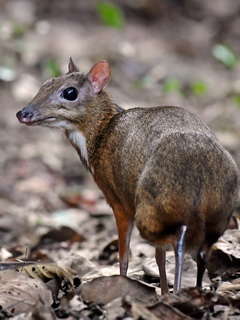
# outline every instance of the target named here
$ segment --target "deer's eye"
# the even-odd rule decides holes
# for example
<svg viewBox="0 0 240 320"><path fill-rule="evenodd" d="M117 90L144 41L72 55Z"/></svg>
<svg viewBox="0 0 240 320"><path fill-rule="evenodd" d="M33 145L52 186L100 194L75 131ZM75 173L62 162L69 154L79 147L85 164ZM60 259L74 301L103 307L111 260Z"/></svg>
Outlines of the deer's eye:
<svg viewBox="0 0 240 320"><path fill-rule="evenodd" d="M74 88L74 87L70 87L66 89L61 93L63 94L61 94L63 98L67 100L72 101L76 100L78 96L78 92L77 89Z"/></svg>

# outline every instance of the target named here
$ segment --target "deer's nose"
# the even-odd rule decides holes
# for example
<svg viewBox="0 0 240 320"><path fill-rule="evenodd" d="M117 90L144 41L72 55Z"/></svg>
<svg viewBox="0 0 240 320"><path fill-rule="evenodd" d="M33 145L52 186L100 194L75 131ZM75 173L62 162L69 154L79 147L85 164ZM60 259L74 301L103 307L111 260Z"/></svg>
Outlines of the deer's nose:
<svg viewBox="0 0 240 320"><path fill-rule="evenodd" d="M33 112L25 108L21 110L16 114L16 115L19 121L19 122L28 124L29 123L30 123L33 116Z"/></svg>

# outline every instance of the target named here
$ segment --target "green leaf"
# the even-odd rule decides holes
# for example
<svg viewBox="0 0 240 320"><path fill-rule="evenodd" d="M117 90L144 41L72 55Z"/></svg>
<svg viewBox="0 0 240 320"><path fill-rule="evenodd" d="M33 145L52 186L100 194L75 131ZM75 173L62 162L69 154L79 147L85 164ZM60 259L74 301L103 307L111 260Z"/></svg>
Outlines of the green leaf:
<svg viewBox="0 0 240 320"><path fill-rule="evenodd" d="M213 47L213 56L219 61L225 65L226 67L231 68L235 67L237 65L238 59L237 57L231 49L227 46L222 44L218 44Z"/></svg>
<svg viewBox="0 0 240 320"><path fill-rule="evenodd" d="M96 8L100 18L103 24L107 26L115 28L120 29L123 27L124 23L124 17L123 13L118 7L114 5L109 2L105 1L100 1L99 3L98 1Z"/></svg>
<svg viewBox="0 0 240 320"><path fill-rule="evenodd" d="M237 107L240 107L240 94L236 94L233 98L235 103Z"/></svg>
<svg viewBox="0 0 240 320"><path fill-rule="evenodd" d="M50 77L57 77L61 75L61 71L59 65L57 61L53 59L50 59L45 62L45 68Z"/></svg>
<svg viewBox="0 0 240 320"><path fill-rule="evenodd" d="M152 78L148 76L145 76L141 78L136 81L135 84L137 88L150 88L153 84Z"/></svg>
<svg viewBox="0 0 240 320"><path fill-rule="evenodd" d="M180 81L175 78L171 78L167 79L164 83L163 87L163 91L166 93L174 91L179 91L181 90L181 86Z"/></svg>
<svg viewBox="0 0 240 320"><path fill-rule="evenodd" d="M12 34L14 38L19 38L23 36L26 31L26 27L23 25L16 23L15 22L12 26Z"/></svg>
<svg viewBox="0 0 240 320"><path fill-rule="evenodd" d="M192 83L191 88L191 89L194 94L198 96L202 96L206 94L208 91L208 87L206 83L202 81L196 81Z"/></svg>

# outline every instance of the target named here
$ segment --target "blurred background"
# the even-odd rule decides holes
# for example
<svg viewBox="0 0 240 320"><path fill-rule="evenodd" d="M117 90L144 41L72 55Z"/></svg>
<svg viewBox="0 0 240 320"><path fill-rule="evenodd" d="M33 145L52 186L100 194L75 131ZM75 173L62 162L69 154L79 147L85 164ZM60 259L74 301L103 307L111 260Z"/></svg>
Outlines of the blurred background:
<svg viewBox="0 0 240 320"><path fill-rule="evenodd" d="M239 120L240 102L240 2L236 0L227 1L223 0L200 1L194 0L116 0L112 1L76 0L0 0L0 198L0 239L11 253L16 256L23 251L26 245L32 246L38 243L40 237L52 228L64 225L82 234L82 250L84 250L84 236L89 246L89 234L98 236L92 244L92 252L87 255L91 259L99 253L96 242L116 236L116 229L111 212L89 175L80 162L75 151L61 132L38 127L27 127L18 123L15 115L37 92L43 81L67 72L68 59L71 55L81 71L88 72L92 65L103 58L111 63L112 75L109 90L116 102L124 108L140 106L173 105L183 106L201 116L214 131L219 139L240 165L240 124Z"/></svg>

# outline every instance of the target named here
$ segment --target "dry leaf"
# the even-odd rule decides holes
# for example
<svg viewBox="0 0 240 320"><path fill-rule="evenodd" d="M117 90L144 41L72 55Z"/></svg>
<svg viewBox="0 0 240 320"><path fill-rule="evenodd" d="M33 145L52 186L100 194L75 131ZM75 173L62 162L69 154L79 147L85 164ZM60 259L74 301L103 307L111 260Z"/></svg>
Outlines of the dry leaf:
<svg viewBox="0 0 240 320"><path fill-rule="evenodd" d="M233 229L229 230L226 230L226 232L224 234L213 247L213 249L217 249L223 251L225 254L230 255L238 259L240 259L240 230L238 229Z"/></svg>
<svg viewBox="0 0 240 320"><path fill-rule="evenodd" d="M71 207L92 207L96 205L99 199L98 198L98 193L97 193L92 190L85 189L73 187L69 187L66 189L65 187L64 192L63 191L60 195L61 199L68 205Z"/></svg>
<svg viewBox="0 0 240 320"><path fill-rule="evenodd" d="M61 280L64 280L72 286L74 286L74 279L77 275L75 271L67 267L63 268L53 264L37 264L29 266L24 266L20 271L28 275L32 278L37 278L42 280L45 282L56 277L57 277Z"/></svg>
<svg viewBox="0 0 240 320"><path fill-rule="evenodd" d="M139 319L146 320L158 320L159 318L154 315L154 314L141 304L132 302L131 305L131 310L133 318L137 320ZM167 318L165 318L166 319L176 320L174 319L176 318L169 317ZM162 319L164 320L165 319L163 318L160 319Z"/></svg>
<svg viewBox="0 0 240 320"><path fill-rule="evenodd" d="M76 242L82 242L85 240L83 236L79 234L74 230L71 228L67 226L62 226L58 229L52 229L42 236L39 242L38 247L43 247L46 241L47 245L49 245L49 243L59 242L68 241L71 243Z"/></svg>
<svg viewBox="0 0 240 320"><path fill-rule="evenodd" d="M239 291L240 289L240 283L238 282L230 282L226 281L226 282L221 283L216 292L219 293L224 293L230 291Z"/></svg>
<svg viewBox="0 0 240 320"><path fill-rule="evenodd" d="M158 318L156 319L167 320L169 319L174 320L180 320L191 319L190 317L184 314L177 309L172 306L162 302L160 302L155 305L151 307L147 308Z"/></svg>
<svg viewBox="0 0 240 320"><path fill-rule="evenodd" d="M118 239L114 239L107 243L101 251L99 255L99 260L102 261L107 261L107 262L112 264L116 262L118 258Z"/></svg>
<svg viewBox="0 0 240 320"><path fill-rule="evenodd" d="M75 251L72 250L60 260L59 260L57 264L61 267L65 269L66 268L70 268L74 269L81 278L87 274L90 273L94 275L99 273L99 268L89 260L79 254Z"/></svg>
<svg viewBox="0 0 240 320"><path fill-rule="evenodd" d="M90 301L96 304L106 304L115 299L120 297L123 298L129 295L134 302L140 302L143 304L147 304L155 302L158 300L155 289L137 281L123 276L115 276L105 277L100 277L82 285L80 294L84 302L85 301Z"/></svg>
<svg viewBox="0 0 240 320"><path fill-rule="evenodd" d="M37 279L31 279L27 276L18 272L11 270L0 271L0 304L3 309L15 315L22 313L26 313L33 312L37 308L41 308L49 310L49 313L51 313L51 305L53 301L51 293L46 287L44 283Z"/></svg>
<svg viewBox="0 0 240 320"><path fill-rule="evenodd" d="M226 253L224 247L226 248L224 244L224 246L220 245L221 249L216 249L216 245L214 245L214 249L211 252L209 260L207 266L209 277L213 280L211 281L216 282L216 277L219 276L224 281L230 281L234 278L235 278L239 277L240 265L240 259L235 257L235 256ZM228 244L228 246L233 246L236 244ZM235 248L234 251L236 251Z"/></svg>
<svg viewBox="0 0 240 320"><path fill-rule="evenodd" d="M117 298L115 299L104 306L104 308L106 311L106 316L108 320L114 320L118 317L120 319L124 319L124 315L126 315L126 310L124 307L123 303L122 298Z"/></svg>
<svg viewBox="0 0 240 320"><path fill-rule="evenodd" d="M39 193L39 194L43 193L47 193L53 186L53 180L51 176L46 174L42 174L42 175L35 176L21 181L16 182L15 186L17 190L17 191L25 193L30 192Z"/></svg>

